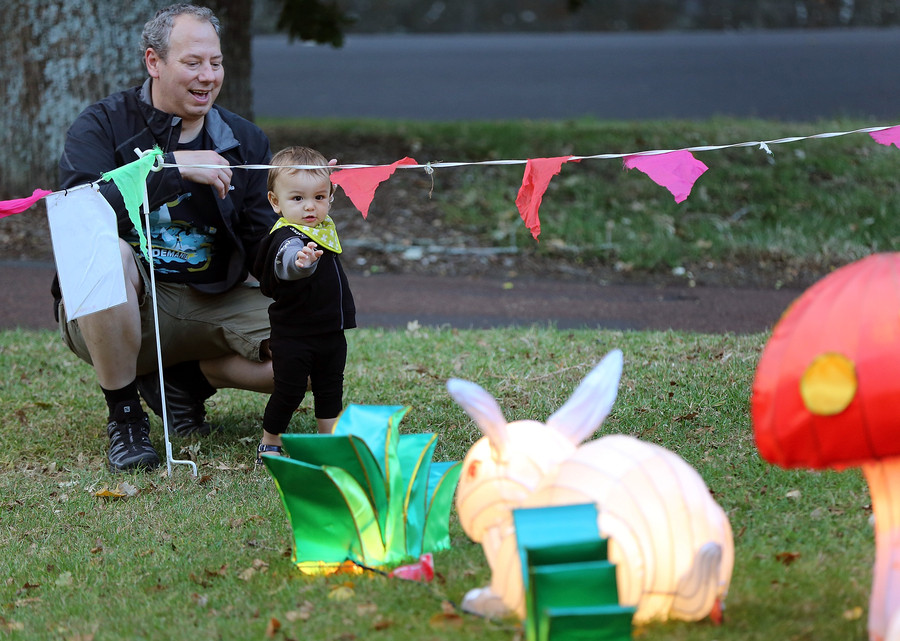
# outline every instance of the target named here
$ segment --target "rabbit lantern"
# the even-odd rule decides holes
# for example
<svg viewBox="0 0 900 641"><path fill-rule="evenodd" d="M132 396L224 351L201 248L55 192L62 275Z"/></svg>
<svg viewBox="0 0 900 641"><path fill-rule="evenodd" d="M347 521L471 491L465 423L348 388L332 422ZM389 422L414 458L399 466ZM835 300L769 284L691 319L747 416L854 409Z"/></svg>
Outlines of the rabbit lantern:
<svg viewBox="0 0 900 641"><path fill-rule="evenodd" d="M511 509L592 502L597 506L599 535L609 539L609 560L615 563L620 605L636 607L633 623L667 619L700 620L722 605L730 582L734 559L733 536L727 516L711 495L701 476L679 456L661 447L624 435L609 435L580 446L603 422L615 401L623 363L622 351L613 350L591 371L564 405L543 424L529 420L507 423L494 397L474 383L451 378L446 385L450 394L475 421L485 436L472 446L464 460L455 500L461 524L468 537L482 545L492 573L491 586L471 590L464 599L463 608L492 617L512 611L524 620L526 614L522 575Z"/></svg>

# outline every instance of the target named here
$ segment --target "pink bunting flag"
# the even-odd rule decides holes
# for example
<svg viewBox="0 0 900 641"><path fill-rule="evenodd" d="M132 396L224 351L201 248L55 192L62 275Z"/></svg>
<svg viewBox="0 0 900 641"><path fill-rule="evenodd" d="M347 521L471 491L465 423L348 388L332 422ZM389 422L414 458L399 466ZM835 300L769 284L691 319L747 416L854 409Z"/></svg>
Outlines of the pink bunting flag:
<svg viewBox="0 0 900 641"><path fill-rule="evenodd" d="M571 156L560 157L529 159L527 161L522 183L516 199L516 205L522 219L531 232L534 239L537 240L540 233L539 209L545 192L553 176L560 172L562 164L571 160Z"/></svg>
<svg viewBox="0 0 900 641"><path fill-rule="evenodd" d="M397 167L401 165L415 165L419 163L414 159L406 157L389 165L371 167L342 169L333 173L330 178L332 183L340 186L351 201L359 210L364 218L367 218L369 207L374 197L375 191L381 182L385 181L395 172Z"/></svg>
<svg viewBox="0 0 900 641"><path fill-rule="evenodd" d="M689 195L695 182L708 168L705 164L695 159L691 153L685 150L681 150L661 154L625 156L624 165L626 169L637 169L652 179L655 183L668 189L677 203L683 202Z"/></svg>
<svg viewBox="0 0 900 641"><path fill-rule="evenodd" d="M900 149L900 125L883 130L869 133L874 141L880 144L888 146L893 145Z"/></svg>
<svg viewBox="0 0 900 641"><path fill-rule="evenodd" d="M0 218L23 212L29 208L38 201L53 192L48 190L40 189L35 189L31 197L2 201L0 201Z"/></svg>

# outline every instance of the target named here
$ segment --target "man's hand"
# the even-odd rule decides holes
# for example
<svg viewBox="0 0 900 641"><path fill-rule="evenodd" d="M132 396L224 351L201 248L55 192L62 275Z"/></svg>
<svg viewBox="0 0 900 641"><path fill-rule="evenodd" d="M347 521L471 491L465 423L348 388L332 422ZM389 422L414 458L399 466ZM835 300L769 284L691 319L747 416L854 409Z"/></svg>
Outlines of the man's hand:
<svg viewBox="0 0 900 641"><path fill-rule="evenodd" d="M202 184L207 184L213 187L221 199L225 198L231 186L232 171L227 160L212 150L183 150L174 152L175 162L180 165L216 165L220 167L213 169L209 168L179 167L182 177L186 180Z"/></svg>
<svg viewBox="0 0 900 641"><path fill-rule="evenodd" d="M323 253L323 251L317 249L317 244L314 242L310 242L296 254L295 261L295 265L299 268L307 268L316 262Z"/></svg>

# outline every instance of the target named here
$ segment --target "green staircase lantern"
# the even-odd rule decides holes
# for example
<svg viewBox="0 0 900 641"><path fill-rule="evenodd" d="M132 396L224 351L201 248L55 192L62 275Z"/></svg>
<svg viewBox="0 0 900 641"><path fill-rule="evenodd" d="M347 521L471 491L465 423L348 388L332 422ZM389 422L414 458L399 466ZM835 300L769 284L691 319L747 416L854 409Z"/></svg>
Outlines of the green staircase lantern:
<svg viewBox="0 0 900 641"><path fill-rule="evenodd" d="M528 641L571 641L580 640L607 641L626 641L631 639L632 619L636 608L619 606L615 566L607 559L607 540L600 537L597 525L597 510L595 504L577 504L513 510L513 516L525 588L526 610L526 637Z"/></svg>

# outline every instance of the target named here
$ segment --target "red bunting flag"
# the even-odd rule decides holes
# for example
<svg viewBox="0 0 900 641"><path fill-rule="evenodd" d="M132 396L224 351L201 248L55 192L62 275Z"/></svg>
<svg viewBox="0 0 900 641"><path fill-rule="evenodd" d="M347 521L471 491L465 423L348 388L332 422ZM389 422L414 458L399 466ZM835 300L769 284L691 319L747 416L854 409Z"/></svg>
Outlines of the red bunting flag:
<svg viewBox="0 0 900 641"><path fill-rule="evenodd" d="M51 191L38 188L34 190L32 196L24 198L2 201L0 201L0 218L23 212L29 208L39 200L47 196Z"/></svg>
<svg viewBox="0 0 900 641"><path fill-rule="evenodd" d="M552 178L560 172L562 164L569 161L573 156L529 159L527 161L522 183L516 199L516 205L522 219L531 232L534 239L537 240L540 233L539 209L545 192Z"/></svg>
<svg viewBox="0 0 900 641"><path fill-rule="evenodd" d="M869 133L873 140L880 144L888 146L893 145L900 148L900 126L895 126L879 131Z"/></svg>
<svg viewBox="0 0 900 641"><path fill-rule="evenodd" d="M677 203L683 202L689 195L695 182L708 168L705 164L697 160L689 151L681 150L661 154L645 155L634 155L626 156L624 163L626 169L637 169L652 179L655 183L668 189Z"/></svg>
<svg viewBox="0 0 900 641"><path fill-rule="evenodd" d="M368 214L368 209L373 199L375 191L380 183L388 179L395 171L399 165L415 165L419 163L414 159L406 157L389 165L371 167L342 169L331 174L331 182L342 187L345 193L351 201L359 210L365 219Z"/></svg>

